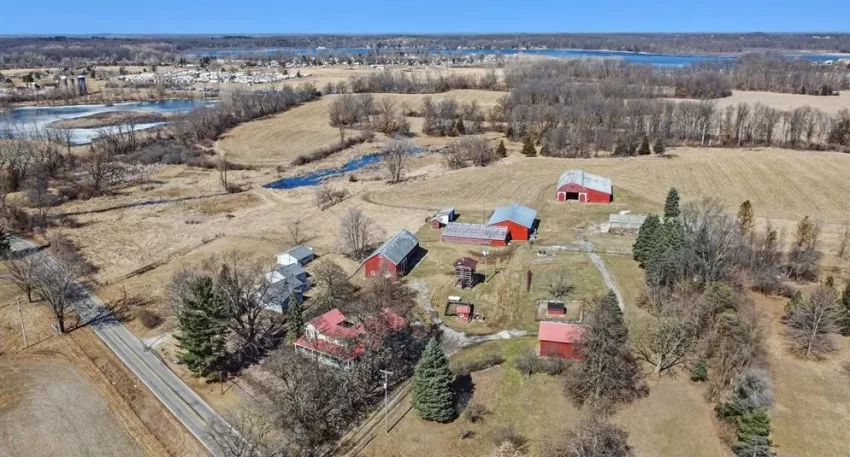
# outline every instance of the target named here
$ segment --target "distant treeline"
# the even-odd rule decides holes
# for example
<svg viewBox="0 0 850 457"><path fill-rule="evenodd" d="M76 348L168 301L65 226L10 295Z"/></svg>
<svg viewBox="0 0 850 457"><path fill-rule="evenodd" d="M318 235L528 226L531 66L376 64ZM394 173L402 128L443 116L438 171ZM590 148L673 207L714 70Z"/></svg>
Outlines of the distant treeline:
<svg viewBox="0 0 850 457"><path fill-rule="evenodd" d="M514 140L531 139L544 146L549 155L572 157L590 157L603 150L628 155L637 153L640 144L649 141L673 144L716 145L772 145L796 148L844 148L850 145L850 114L846 110L834 117L807 106L790 111L781 111L761 105L738 104L720 111L713 102L678 102L647 97L648 91L626 78L603 84L575 83L575 72L568 71L574 63L544 62L509 71L512 90L500 106L501 112L490 117L495 120L500 113L505 131Z"/></svg>
<svg viewBox="0 0 850 457"><path fill-rule="evenodd" d="M0 52L39 52L53 48L78 48L81 56L85 49L101 46L120 47L145 47L156 51L178 53L208 49L231 49L235 50L279 48L367 48L380 51L391 51L401 49L522 49L531 48L608 50L676 54L707 53L740 53L755 49L766 50L796 50L842 52L850 52L850 34L774 33L702 33L680 34L647 33L545 34L500 34L410 35L398 34L364 35L296 35L274 36L195 36L79 37L60 36L46 37L7 37L0 39Z"/></svg>

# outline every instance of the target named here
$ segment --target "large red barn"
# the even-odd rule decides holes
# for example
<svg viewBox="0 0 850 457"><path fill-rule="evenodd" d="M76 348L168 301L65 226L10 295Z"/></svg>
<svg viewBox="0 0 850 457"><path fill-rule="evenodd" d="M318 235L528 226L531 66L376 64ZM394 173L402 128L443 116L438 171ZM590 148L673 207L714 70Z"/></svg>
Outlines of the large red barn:
<svg viewBox="0 0 850 457"><path fill-rule="evenodd" d="M498 208L494 211L489 220L487 225L506 227L508 230L510 240L528 241L534 229L537 214L535 210L519 204L513 204Z"/></svg>
<svg viewBox="0 0 850 457"><path fill-rule="evenodd" d="M613 200L613 187L610 179L584 172L580 170L570 170L561 175L557 185L556 196L557 201L576 201L582 203L611 203Z"/></svg>
<svg viewBox="0 0 850 457"><path fill-rule="evenodd" d="M581 359L583 357L579 348L579 344L585 331L584 327L575 324L567 323L544 321L539 322L539 330L538 335L540 356L545 357L557 357L569 359Z"/></svg>
<svg viewBox="0 0 850 457"><path fill-rule="evenodd" d="M373 253L367 259L364 263L365 276L368 278L383 275L388 278L395 279L406 274L414 257L418 250L419 245L419 241L417 237L407 230L402 230L388 240Z"/></svg>

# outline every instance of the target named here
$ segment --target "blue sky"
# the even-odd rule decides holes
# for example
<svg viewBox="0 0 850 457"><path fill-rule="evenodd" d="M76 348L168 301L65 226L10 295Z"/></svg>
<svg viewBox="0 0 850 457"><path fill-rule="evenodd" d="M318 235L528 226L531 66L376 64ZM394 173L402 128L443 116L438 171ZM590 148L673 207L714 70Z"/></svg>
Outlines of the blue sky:
<svg viewBox="0 0 850 457"><path fill-rule="evenodd" d="M829 31L833 32L850 31L850 0L554 0L453 0L229 0L17 0L6 0L0 11L0 34L185 33L409 33L556 32L662 32Z"/></svg>

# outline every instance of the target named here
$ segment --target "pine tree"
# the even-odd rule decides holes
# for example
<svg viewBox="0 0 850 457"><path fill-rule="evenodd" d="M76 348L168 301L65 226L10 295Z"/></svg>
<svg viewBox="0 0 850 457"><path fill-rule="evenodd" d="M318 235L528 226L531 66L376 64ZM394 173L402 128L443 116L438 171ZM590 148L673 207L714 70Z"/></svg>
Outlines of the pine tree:
<svg viewBox="0 0 850 457"><path fill-rule="evenodd" d="M655 154L662 155L663 155L665 151L665 147L664 142L661 137L658 137L655 142L653 146L653 150Z"/></svg>
<svg viewBox="0 0 850 457"><path fill-rule="evenodd" d="M458 134L461 135L465 134L465 128L462 117L458 117L455 125L455 129Z"/></svg>
<svg viewBox="0 0 850 457"><path fill-rule="evenodd" d="M642 141L639 147L638 152L639 155L650 155L651 153L649 138L646 136L644 136Z"/></svg>
<svg viewBox="0 0 850 457"><path fill-rule="evenodd" d="M614 294L610 291L608 296L599 301L599 305L590 318L581 342L581 347L585 358L574 374L567 378L567 386L568 394L581 405L588 404L605 409L617 403L626 403L647 393L641 374L641 369L629 350L628 330Z"/></svg>
<svg viewBox="0 0 850 457"><path fill-rule="evenodd" d="M646 218L640 228L637 237L633 246L633 258L637 261L644 267L651 256L658 243L661 227L661 223L659 217L654 214L649 214Z"/></svg>
<svg viewBox="0 0 850 457"><path fill-rule="evenodd" d="M524 141L523 147L521 151L524 156L531 157L538 155L533 142L530 137L526 137Z"/></svg>
<svg viewBox="0 0 850 457"><path fill-rule="evenodd" d="M506 148L503 140L499 140L501 141L497 147L496 151L499 157L507 157L507 150Z"/></svg>
<svg viewBox="0 0 850 457"><path fill-rule="evenodd" d="M741 231L743 234L747 234L753 230L754 226L754 213L752 205L749 200L745 200L740 207L737 215Z"/></svg>
<svg viewBox="0 0 850 457"><path fill-rule="evenodd" d="M671 188L668 193L667 198L666 196L664 215L665 219L678 217L680 214L680 199L679 194L676 188Z"/></svg>
<svg viewBox="0 0 850 457"><path fill-rule="evenodd" d="M840 329L840 333L845 336L850 336L850 282L848 282L842 292L840 302L840 307L842 315L839 323Z"/></svg>
<svg viewBox="0 0 850 457"><path fill-rule="evenodd" d="M297 297L296 291L293 290L290 294L287 315L287 328L286 339L287 343L293 343L302 335L304 327L304 321L300 302Z"/></svg>
<svg viewBox="0 0 850 457"><path fill-rule="evenodd" d="M548 143L544 143L540 151L540 155L543 156L551 156L551 152Z"/></svg>
<svg viewBox="0 0 850 457"><path fill-rule="evenodd" d="M436 339L431 339L427 345L420 360L415 369L413 381L413 405L422 419L431 421L448 422L455 418L455 413L453 387L454 376L450 369L448 360L439 343Z"/></svg>
<svg viewBox="0 0 850 457"><path fill-rule="evenodd" d="M4 259L8 257L10 250L9 233L0 225L0 259Z"/></svg>
<svg viewBox="0 0 850 457"><path fill-rule="evenodd" d="M671 286L679 279L679 263L681 254L685 244L685 233L684 228L678 219L666 219L663 223L653 251L645 263L647 282L659 286Z"/></svg>
<svg viewBox="0 0 850 457"><path fill-rule="evenodd" d="M181 353L179 357L194 374L205 377L218 372L222 367L225 354L226 325L224 319L224 308L221 299L216 295L212 278L204 276L193 279L189 285L188 291L181 299L181 309L178 316L180 331L180 335L176 337L179 343Z"/></svg>
<svg viewBox="0 0 850 457"><path fill-rule="evenodd" d="M694 366L691 373L691 380L695 382L704 382L708 380L708 365L706 360L704 357L700 357Z"/></svg>

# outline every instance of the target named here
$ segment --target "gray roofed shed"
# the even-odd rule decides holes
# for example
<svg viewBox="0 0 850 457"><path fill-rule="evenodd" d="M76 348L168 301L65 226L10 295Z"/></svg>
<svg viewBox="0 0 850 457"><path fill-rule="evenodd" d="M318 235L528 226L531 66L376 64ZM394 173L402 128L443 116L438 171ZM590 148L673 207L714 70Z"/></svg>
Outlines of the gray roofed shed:
<svg viewBox="0 0 850 457"><path fill-rule="evenodd" d="M371 258L380 255L397 265L401 263L419 244L419 239L405 228L399 232L384 243L369 257Z"/></svg>
<svg viewBox="0 0 850 457"><path fill-rule="evenodd" d="M511 221L521 225L530 229L533 227L537 212L533 209L517 203L500 207L495 210L488 221L488 225L490 225L506 221Z"/></svg>
<svg viewBox="0 0 850 457"><path fill-rule="evenodd" d="M575 183L587 188L610 194L612 193L612 182L610 179L600 176L588 173L578 169L574 169L563 173L559 179L557 187L559 188L569 183Z"/></svg>
<svg viewBox="0 0 850 457"><path fill-rule="evenodd" d="M449 223L443 230L442 237L483 239L490 240L505 240L508 232L508 228L500 226L491 226L479 224L463 223Z"/></svg>
<svg viewBox="0 0 850 457"><path fill-rule="evenodd" d="M297 246L286 251L286 253L302 262L307 259L312 259L314 254L312 249L308 247L304 246Z"/></svg>

